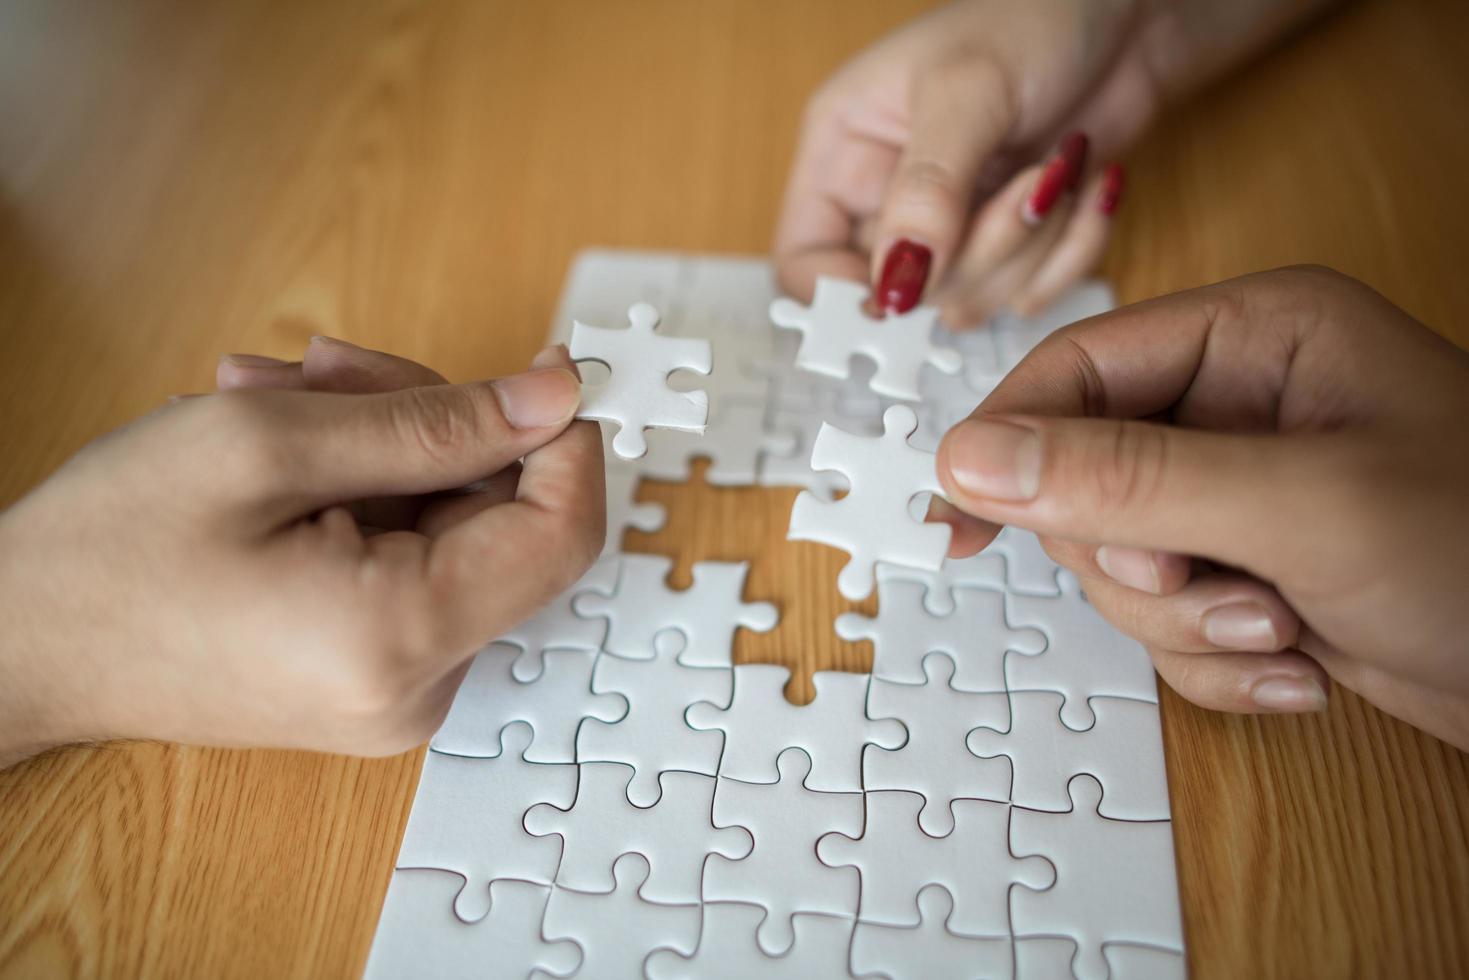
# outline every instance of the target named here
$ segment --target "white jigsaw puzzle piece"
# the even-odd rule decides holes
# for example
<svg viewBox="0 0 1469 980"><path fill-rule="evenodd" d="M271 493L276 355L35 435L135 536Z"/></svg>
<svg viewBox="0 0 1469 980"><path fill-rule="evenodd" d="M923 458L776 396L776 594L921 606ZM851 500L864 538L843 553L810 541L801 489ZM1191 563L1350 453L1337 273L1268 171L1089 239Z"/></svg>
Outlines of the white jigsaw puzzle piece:
<svg viewBox="0 0 1469 980"><path fill-rule="evenodd" d="M852 943L851 972L853 976L878 975L895 978L922 978L926 980L973 980L978 977L1006 980L1012 975L1010 936L973 937L957 934L948 928L953 906L952 896L942 885L927 885L918 894L917 903L921 924L915 928L896 927L866 922L857 923Z"/></svg>
<svg viewBox="0 0 1469 980"><path fill-rule="evenodd" d="M1060 574L1061 598L1049 598L1009 594L1006 598L1006 619L1012 627L1035 627L1047 636L1046 648L1037 656L1006 655L1006 683L1009 691L1050 690L1065 696L1060 719L1073 730L1090 729L1095 719L1088 702L1092 697L1105 696L1157 703L1156 677L1145 648L1113 627L1083 598L1076 576L1064 570Z"/></svg>
<svg viewBox="0 0 1469 980"><path fill-rule="evenodd" d="M852 356L862 354L877 366L869 384L874 392L884 396L911 401L919 400L919 372L925 362L946 373L956 373L962 368L962 357L957 350L938 346L931 342L938 311L930 307L918 307L904 314L891 314L881 319L871 318L862 310L870 291L860 283L821 277L817 281L811 307L804 307L789 298L776 299L770 306L770 319L778 326L801 331L804 335L796 360L798 367L832 377L845 378L850 374Z"/></svg>
<svg viewBox="0 0 1469 980"><path fill-rule="evenodd" d="M729 562L698 562L692 567L693 584L686 590L673 590L666 583L674 562L664 555L623 555L617 594L587 594L575 603L576 613L605 626L605 650L626 659L649 659L654 656L655 638L668 629L681 632L686 643L678 661L690 667L730 667L734 634L739 627L766 633L778 623L778 611L772 603L742 601L749 564Z"/></svg>
<svg viewBox="0 0 1469 980"><path fill-rule="evenodd" d="M676 660L682 647L682 635L672 630L660 633L655 640L655 656L649 660L632 660L606 655L600 657L594 671L592 689L598 693L619 693L626 697L630 707L624 719L611 725L592 719L582 723L577 736L578 762L618 762L631 766L636 771L628 787L628 799L635 806L649 807L658 802L661 792L659 775L674 770L712 775L717 774L723 741L717 733L694 731L685 723L685 711L695 702L729 703L732 681L730 668L687 667Z"/></svg>
<svg viewBox="0 0 1469 980"><path fill-rule="evenodd" d="M1023 318L1007 311L996 317L991 327L994 334L1000 367L1007 373L1032 349L1054 331L1077 321L1109 311L1116 307L1115 295L1108 284L1100 280L1088 280L1079 284L1034 317Z"/></svg>
<svg viewBox="0 0 1469 980"><path fill-rule="evenodd" d="M501 730L511 722L522 721L532 726L533 739L525 754L526 762L575 764L575 733L584 719L594 718L611 723L623 718L627 711L627 699L615 694L594 694L590 684L597 653L585 650L550 650L543 653L543 673L529 681L516 680L512 671L520 651L508 644L493 644L475 657L445 720L429 744L439 752L462 756L495 757L501 752Z"/></svg>
<svg viewBox="0 0 1469 980"><path fill-rule="evenodd" d="M543 670L542 655L547 649L566 649L596 652L601 648L606 634L606 622L599 620L589 620L576 614L572 606L580 594L594 593L610 597L617 589L619 561L615 556L602 558L573 586L542 609L537 614L503 635L497 642L510 644L522 651L513 668L513 674L517 680L528 682L541 675Z"/></svg>
<svg viewBox="0 0 1469 980"><path fill-rule="evenodd" d="M714 800L713 822L716 827L743 827L753 836L753 851L741 860L711 859L705 869L703 896L706 902L745 902L759 905L768 912L757 933L759 947L768 956L778 956L790 949L794 939L792 917L799 912L856 915L860 881L854 869L828 867L816 859L815 843L826 832L837 830L854 835L860 832L863 815L862 793L819 793L804 785L812 766L810 757L802 749L786 749L776 761L780 777L773 783L751 783L720 777Z"/></svg>
<svg viewBox="0 0 1469 980"><path fill-rule="evenodd" d="M1110 976L1122 980L1187 980L1187 965L1182 950L1166 950L1131 944L1107 943L1101 948L1110 969Z"/></svg>
<svg viewBox="0 0 1469 980"><path fill-rule="evenodd" d="M649 873L647 859L638 854L624 854L614 866L615 889L607 893L591 893L576 891L557 886L552 892L544 917L543 933L548 940L570 939L582 948L583 960L579 975L596 978L631 978L644 976L644 962L653 950L668 949L690 955L696 947L700 923L700 906L656 903L641 897L640 890Z"/></svg>
<svg viewBox="0 0 1469 980"><path fill-rule="evenodd" d="M543 804L532 808L524 816L524 827L534 836L560 835L563 848L555 884L578 891L603 892L614 889L613 865L620 855L634 851L646 857L651 869L641 894L650 901L672 904L697 904L701 899L701 881L706 857L712 853L738 859L751 851L750 834L739 828L716 828L709 823L715 795L715 777L685 772L665 772L660 775L661 795L653 807L635 807L627 799L627 788L635 772L630 766L612 763L582 763L576 801L567 811Z"/></svg>
<svg viewBox="0 0 1469 980"><path fill-rule="evenodd" d="M770 413L770 427L774 430L791 434L795 442L789 455L768 455L763 459L759 475L759 484L765 486L801 487L811 491L819 500L830 501L850 488L850 483L845 476L836 471L814 469L811 465L812 448L822 426L827 423L852 434L873 437L882 435L882 425L880 412L868 417L833 411L824 413L815 411L775 409Z"/></svg>
<svg viewBox="0 0 1469 980"><path fill-rule="evenodd" d="M1050 691L1014 692L1010 696L1011 721L1007 730L983 721L967 735L968 750L978 757L1009 761L1013 776L1007 779L1010 801L1019 807L1056 812L1070 810L1071 802L1067 787L1074 775L1086 773L1096 777L1106 789L1100 814L1110 819L1137 821L1168 820L1170 815L1168 791L1157 705L1146 702L1099 697L1090 701L1097 720L1092 728L1080 733L1061 723L1062 695Z"/></svg>
<svg viewBox="0 0 1469 980"><path fill-rule="evenodd" d="M694 957L683 957L668 951L657 952L647 962L647 976L652 980L811 980L845 976L853 929L851 917L799 913L793 917L795 939L789 952L774 958L761 952L755 940L757 926L766 913L760 906L722 902L703 905L703 928L699 947Z"/></svg>
<svg viewBox="0 0 1469 980"><path fill-rule="evenodd" d="M662 336L654 332L660 315L650 304L637 302L628 310L629 328L608 329L575 322L569 351L573 361L596 360L609 366L612 378L604 385L583 387L582 402L575 417L617 423L620 427L612 442L615 453L625 459L639 459L647 450L643 429L654 426L702 433L707 422L709 405L705 391L677 391L668 386L668 376L677 369L709 374L713 361L708 340Z"/></svg>
<svg viewBox="0 0 1469 980"><path fill-rule="evenodd" d="M690 256L681 253L592 248L580 251L572 260L549 334L548 343L568 343L573 322L606 323L620 319L631 305L639 301L648 303L659 309L671 309L690 265Z"/></svg>
<svg viewBox="0 0 1469 980"><path fill-rule="evenodd" d="M1182 952L1182 930L1172 852L1172 830L1169 821L1133 822L1106 819L1096 813L1103 796L1101 783L1089 775L1073 777L1069 789L1074 808L1064 813L1048 813L1015 808L1011 825L1011 849L1017 855L1044 855L1055 867L1055 885L1042 892L1015 891L1010 902L1015 936L1055 935L1072 937L1079 948L1072 967L1077 980L1105 980L1109 973L1103 943L1128 942Z"/></svg>
<svg viewBox="0 0 1469 980"><path fill-rule="evenodd" d="M804 784L811 790L834 793L862 791L861 764L864 745L894 750L904 744L907 729L897 719L869 719L865 709L869 676L833 671L816 672L812 677L817 696L810 704L798 707L787 702L783 692L791 674L787 668L767 663L735 666L733 698L724 703L696 703L687 710L687 723L696 730L717 730L725 732L724 751L719 761L719 775L751 783L774 783L780 778L776 760L787 748L801 748L811 760L811 771Z"/></svg>
<svg viewBox="0 0 1469 980"><path fill-rule="evenodd" d="M851 558L838 577L838 591L847 599L857 601L870 595L874 580L874 567L879 561L937 571L941 566L952 534L948 524L919 521L910 514L910 501L921 493L941 493L932 455L910 447L906 439L917 424L912 408L894 405L884 413L884 435L873 439L857 436L823 424L813 447L811 462L815 469L835 469L847 475L852 490L840 500L824 501L807 491L799 494L792 509L788 538L827 544L848 551Z"/></svg>
<svg viewBox="0 0 1469 980"><path fill-rule="evenodd" d="M1008 801L1010 786L1010 768L1003 759L980 759L966 747L966 734L977 725L1007 725L1010 715L1008 695L1002 692L984 694L959 691L949 686L956 667L948 655L933 653L923 660L927 683L914 685L872 680L867 706L871 715L900 718L908 729L908 743L894 751L868 751L864 757L863 784L866 790L906 790L920 793L926 799L918 818L921 829L932 837L944 837L954 830L951 802L968 798Z"/></svg>
<svg viewBox="0 0 1469 980"><path fill-rule="evenodd" d="M878 791L865 793L866 817L863 835L857 839L835 833L825 835L816 843L819 860L833 867L855 865L861 876L862 886L858 920L894 926L919 926L916 897L925 885L942 884L953 897L952 930L970 936L1006 935L1010 929L1006 901L1014 883L1030 889L1046 888L1054 879L1053 869L1042 856L1013 857L1009 846L1008 827L1011 808L1007 804L965 799L953 803L954 831L942 839L929 836L920 829L917 816L925 801L919 794L902 791Z"/></svg>
<svg viewBox="0 0 1469 980"><path fill-rule="evenodd" d="M427 754L397 862L398 868L427 868L455 872L467 881L455 904L455 913L465 922L480 920L488 912L489 882L503 878L549 884L554 876L560 851L556 841L530 836L521 824L524 811L541 802L569 808L575 796L577 767L525 762L523 755L533 736L529 725L518 721L503 728L501 753L495 758L460 757L431 751Z"/></svg>
<svg viewBox="0 0 1469 980"><path fill-rule="evenodd" d="M489 884L490 909L483 919L470 923L463 922L452 911L464 879L450 872L428 869L406 869L393 872L363 980L398 980L405 977L432 977L438 980L478 980L486 975L486 964L494 963L495 972L503 976L527 976L536 970L555 977L568 977L577 969L581 956L575 943L544 941L540 931L550 887L522 881L500 880Z"/></svg>
<svg viewBox="0 0 1469 980"><path fill-rule="evenodd" d="M906 573L884 573L892 566L879 566L879 610L876 619L845 612L835 619L836 635L849 642L868 640L874 642L873 677L902 684L924 684L925 677L922 662L929 653L947 653L957 665L952 686L963 691L983 693L1005 692L1007 653L1035 655L1045 650L1046 636L1037 628L1011 629L1006 620L1004 594L993 589L955 588L951 593L958 601L951 615L937 616L924 606L924 584L907 580Z"/></svg>

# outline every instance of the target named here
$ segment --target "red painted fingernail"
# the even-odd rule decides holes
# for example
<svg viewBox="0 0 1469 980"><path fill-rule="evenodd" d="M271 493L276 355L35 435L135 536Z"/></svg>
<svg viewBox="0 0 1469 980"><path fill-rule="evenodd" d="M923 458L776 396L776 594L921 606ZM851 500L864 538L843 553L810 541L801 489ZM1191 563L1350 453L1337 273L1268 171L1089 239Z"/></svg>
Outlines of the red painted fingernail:
<svg viewBox="0 0 1469 980"><path fill-rule="evenodd" d="M1088 141L1085 135L1075 131L1064 138L1056 153L1047 162L1030 197L1026 200L1022 208L1022 217L1030 224L1038 223L1054 206L1064 192L1075 187L1080 178L1088 149Z"/></svg>
<svg viewBox="0 0 1469 980"><path fill-rule="evenodd" d="M1068 189L1074 190L1078 187L1084 175L1089 146L1089 141L1085 134L1078 131L1069 134L1061 142L1060 153L1067 160L1072 178Z"/></svg>
<svg viewBox="0 0 1469 980"><path fill-rule="evenodd" d="M877 286L875 298L880 309L886 312L905 313L917 305L927 279L932 257L930 248L907 239L900 239L891 247L884 261Z"/></svg>
<svg viewBox="0 0 1469 980"><path fill-rule="evenodd" d="M1119 206L1125 186L1125 173L1123 167L1117 163L1112 163L1104 170L1101 190L1098 197L1098 208L1105 215L1110 216L1115 213Z"/></svg>

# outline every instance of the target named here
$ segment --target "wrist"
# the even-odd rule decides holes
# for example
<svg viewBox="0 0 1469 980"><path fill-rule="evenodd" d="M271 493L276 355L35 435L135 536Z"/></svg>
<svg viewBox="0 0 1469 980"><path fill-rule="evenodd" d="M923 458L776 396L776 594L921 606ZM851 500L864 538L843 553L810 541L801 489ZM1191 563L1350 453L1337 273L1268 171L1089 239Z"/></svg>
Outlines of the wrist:
<svg viewBox="0 0 1469 980"><path fill-rule="evenodd" d="M78 679L64 659L55 650L57 622L50 605L37 595L45 576L36 574L34 554L29 554L9 528L0 514L0 770L45 751L87 737L80 727L72 723L81 707Z"/></svg>

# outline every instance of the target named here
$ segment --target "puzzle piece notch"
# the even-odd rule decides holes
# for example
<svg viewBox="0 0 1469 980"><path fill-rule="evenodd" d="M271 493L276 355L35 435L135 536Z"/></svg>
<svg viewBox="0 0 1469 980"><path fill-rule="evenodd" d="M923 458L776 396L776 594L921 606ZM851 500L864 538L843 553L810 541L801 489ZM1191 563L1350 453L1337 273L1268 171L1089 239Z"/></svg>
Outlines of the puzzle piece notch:
<svg viewBox="0 0 1469 980"><path fill-rule="evenodd" d="M686 590L671 589L666 582L674 562L664 555L623 555L618 589L612 596L602 593L579 596L572 606L578 615L606 623L604 650L624 659L652 659L658 634L676 629L686 643L677 661L687 667L730 667L734 632L741 627L757 632L768 632L779 620L778 609L770 602L743 602L748 562L698 562L692 568L692 585Z"/></svg>
<svg viewBox="0 0 1469 980"><path fill-rule="evenodd" d="M653 479L668 481L687 481L691 475L693 458L703 457L711 460L705 475L706 482L716 486L754 486L766 458L789 458L794 456L798 444L797 433L788 429L768 428L765 424L765 406L761 403L730 400L711 410L709 423L703 435L669 430L650 432L647 437L649 450L638 465L643 476Z"/></svg>
<svg viewBox="0 0 1469 980"><path fill-rule="evenodd" d="M711 859L705 867L703 897L706 902L745 902L759 905L768 912L757 932L758 944L765 954L778 957L790 949L794 938L792 924L795 913L822 913L852 916L858 908L859 878L851 869L834 869L816 860L815 841L833 829L852 834L860 833L864 802L860 792L830 793L814 791L806 784L813 765L807 751L790 747L775 760L779 776L774 783L750 783L721 776L714 800L713 821L717 827L734 826L745 828L753 837L751 854L740 860Z"/></svg>
<svg viewBox="0 0 1469 980"><path fill-rule="evenodd" d="M921 977L925 980L971 980L975 977L1009 977L1011 972L1011 945L1008 935L993 937L965 936L948 928L954 905L952 896L943 885L931 884L919 890L916 903L921 924L913 929L859 921L856 927L851 951L851 976L877 975L896 978Z"/></svg>
<svg viewBox="0 0 1469 980"><path fill-rule="evenodd" d="M563 649L596 652L602 647L606 632L606 622L587 619L575 613L574 606L578 597L588 592L608 596L616 593L620 564L618 558L603 556L580 580L532 617L503 635L497 642L515 645L521 652L512 669L515 679L524 682L532 681L543 673L543 652L549 649Z"/></svg>
<svg viewBox="0 0 1469 980"><path fill-rule="evenodd" d="M888 574L879 566L879 611L874 619L850 612L839 615L834 623L837 636L850 642L868 640L874 643L873 678L904 684L924 684L923 660L931 653L946 653L957 666L951 685L957 690L979 693L1006 692L1006 664L1009 654L1037 655L1047 648L1045 633L1033 628L1011 629L1006 619L1004 594L993 589L957 588L951 593L958 600L952 615L936 616L925 607L924 585L897 573Z"/></svg>
<svg viewBox="0 0 1469 980"><path fill-rule="evenodd" d="M827 793L861 792L862 753L866 744L894 750L906 743L906 727L896 719L872 719L865 713L869 676L833 671L817 671L812 677L817 696L808 706L791 706L783 692L791 674L787 668L767 663L734 666L734 692L726 707L709 703L696 703L686 711L688 725L698 731L717 730L725 732L724 751L719 763L719 775L745 782L770 784L779 781L778 757L789 748L801 749L811 761L811 770L805 781L806 788Z"/></svg>
<svg viewBox="0 0 1469 980"><path fill-rule="evenodd" d="M633 660L607 655L599 657L593 675L592 688L595 693L621 693L630 705L625 718L611 725L592 719L583 722L578 732L576 747L578 762L618 762L632 767L635 773L627 788L627 798L633 806L652 807L661 797L660 773L678 771L716 775L724 741L717 733L692 731L685 723L685 712L692 703L704 701L727 705L730 701L732 677L730 668L688 667L678 661L684 637L675 630L666 630L655 636L653 659Z"/></svg>
<svg viewBox="0 0 1469 980"><path fill-rule="evenodd" d="M700 923L700 906L651 902L640 893L651 872L647 859L638 853L619 856L613 867L614 887L611 892L587 893L556 886L552 892L544 917L543 934L548 940L569 939L581 947L583 958L580 974L589 977L644 977L644 963L654 950L669 949L688 955L696 948Z"/></svg>
<svg viewBox="0 0 1469 980"><path fill-rule="evenodd" d="M855 866L862 881L858 921L909 927L920 925L915 905L918 892L931 883L943 885L953 897L952 931L973 936L1007 935L1009 925L1007 903L1012 884L1043 890L1055 881L1054 869L1044 858L1030 853L1017 859L1010 851L1007 826L1011 808L1006 804L964 799L953 803L954 830L940 839L921 832L917 816L925 801L920 794L903 791L872 791L865 793L866 821L861 838L835 833L825 834L817 843L817 857L830 867Z"/></svg>
<svg viewBox="0 0 1469 980"><path fill-rule="evenodd" d="M708 375L712 367L711 345L707 340L666 336L655 333L660 314L649 303L637 302L628 310L629 328L612 330L575 322L569 349L573 361L595 360L607 365L613 374L605 385L583 387L582 403L574 417L616 423L620 427L612 442L615 453L625 459L638 459L647 451L644 428L659 427L702 433L708 421L709 404L705 391L677 391L668 386L668 376L676 370L689 370Z"/></svg>
<svg viewBox="0 0 1469 980"><path fill-rule="evenodd" d="M772 958L761 951L754 937L761 919L767 915L761 907L740 903L720 902L703 905L703 928L699 947L695 955L689 959L668 951L657 952L646 962L649 980L746 980L757 977L761 980L805 980L846 976L854 921L849 917L802 913L792 916L794 941L787 953Z"/></svg>
<svg viewBox="0 0 1469 980"><path fill-rule="evenodd" d="M504 878L551 884L560 852L555 841L530 836L521 824L524 812L539 803L569 808L576 792L577 766L526 762L523 755L533 739L530 726L523 722L513 722L501 730L501 751L493 758L460 757L431 751L427 754L397 861L397 868L429 868L457 873L467 882L456 900L455 912L466 923L481 919L488 912L489 882Z"/></svg>
<svg viewBox="0 0 1469 980"><path fill-rule="evenodd" d="M1132 943L1182 952L1182 931L1172 853L1171 825L1167 821L1135 822L1106 819L1097 812L1103 798L1103 786L1091 775L1074 776L1068 786L1073 808L1061 814L1015 808L1011 823L1011 850L1018 855L1043 855L1055 868L1055 885L1042 892L1016 891L1011 897L1011 918L1015 936L1056 935L1072 937L1078 946L1073 971L1078 980L1105 980L1109 972L1103 949L1105 943Z"/></svg>
<svg viewBox="0 0 1469 980"><path fill-rule="evenodd" d="M1037 690L1058 692L1065 697L1060 720L1075 731L1089 730L1096 722L1089 699L1102 696L1157 703L1156 677L1145 648L1113 627L1083 597L1076 577L1064 569L1057 575L1063 594L1058 598L1006 594L1006 621L1013 627L1032 626L1047 636L1046 649L1036 656L1005 656L1006 686L1011 692Z"/></svg>
<svg viewBox="0 0 1469 980"><path fill-rule="evenodd" d="M823 424L812 449L811 464L815 469L835 469L847 475L852 490L840 500L824 501L808 491L798 495L792 509L788 539L815 541L848 551L852 557L838 576L838 588L843 597L855 602L870 595L874 581L874 567L879 561L936 571L941 567L952 532L947 524L916 521L909 512L910 500L922 493L941 494L932 455L910 447L907 438L918 422L912 408L895 404L884 413L884 435L868 439Z"/></svg>
<svg viewBox="0 0 1469 980"><path fill-rule="evenodd" d="M544 652L542 673L529 681L518 681L512 675L519 651L513 646L497 643L480 652L473 660L443 724L429 743L436 751L460 756L495 757L501 752L503 727L519 720L529 724L534 736L524 755L527 762L575 764L575 738L581 722L588 717L611 723L625 717L628 708L626 699L618 694L595 694L590 687L596 653L585 650L551 650Z"/></svg>
<svg viewBox="0 0 1469 980"><path fill-rule="evenodd" d="M1167 782L1157 705L1145 702L1100 697L1090 700L1097 721L1092 728L1080 733L1061 723L1062 696L1056 692L1011 692L1010 696L1011 719L1007 730L983 722L966 735L968 751L979 757L1008 761L1011 771L1007 798L1017 806L1058 813L1072 808L1068 787L1073 777L1085 773L1097 778L1106 789L1100 814L1108 819L1136 821L1168 820L1170 815Z"/></svg>
<svg viewBox="0 0 1469 980"><path fill-rule="evenodd" d="M499 880L488 884L489 906L485 917L469 924L460 920L453 911L464 880L455 873L430 869L395 870L382 909L375 940L364 974L365 980L394 980L408 976L429 976L443 980L468 980L485 976L486 963L493 963L501 975L527 976L536 970L555 977L569 977L577 968L582 956L573 942L546 942L541 935L542 919L551 888L525 881Z"/></svg>
<svg viewBox="0 0 1469 980"><path fill-rule="evenodd" d="M749 855L753 839L743 827L717 828L711 824L716 780L711 776L673 771L660 773L661 796L652 807L637 807L628 802L627 789L635 771L629 766L613 763L582 763L576 799L569 811L541 804L526 812L523 826L535 837L558 835L563 843L555 884L578 891L603 892L614 889L612 868L623 853L638 852L649 862L650 872L641 892L650 901L673 904L697 904L701 899L701 881L707 856L714 853L733 860Z"/></svg>
<svg viewBox="0 0 1469 980"><path fill-rule="evenodd" d="M1005 692L984 694L959 691L950 685L956 669L954 660L945 654L933 653L923 659L926 682L915 686L873 679L868 696L869 712L903 719L909 735L907 744L892 752L867 752L864 756L863 784L865 790L905 790L920 793L925 801L917 819L923 832L934 837L945 837L954 830L952 803L963 798L1007 801L1010 787L1009 766L1002 760L980 759L966 748L966 735L977 724L1008 724L1010 700Z"/></svg>
<svg viewBox="0 0 1469 980"><path fill-rule="evenodd" d="M803 338L795 360L798 367L832 377L845 378L850 375L852 356L861 354L876 365L870 384L874 393L908 401L919 401L919 371L925 362L950 375L962 368L962 355L955 349L935 345L931 339L938 312L930 307L918 307L904 314L890 314L881 320L870 317L862 310L870 291L860 283L821 277L817 281L811 307L804 307L789 298L776 299L770 306L770 318L777 326L801 331Z"/></svg>

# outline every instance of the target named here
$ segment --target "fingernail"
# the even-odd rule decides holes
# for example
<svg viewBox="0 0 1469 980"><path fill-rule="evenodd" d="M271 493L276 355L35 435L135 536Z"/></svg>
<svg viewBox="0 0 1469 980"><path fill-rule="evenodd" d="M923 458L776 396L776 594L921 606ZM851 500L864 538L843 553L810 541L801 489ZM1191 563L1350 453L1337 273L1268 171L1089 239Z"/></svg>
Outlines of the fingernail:
<svg viewBox="0 0 1469 980"><path fill-rule="evenodd" d="M567 347L563 344L554 344L544 348L535 355L531 362L531 368L536 369L560 367L567 355Z"/></svg>
<svg viewBox="0 0 1469 980"><path fill-rule="evenodd" d="M1001 421L973 419L958 425L948 438L947 461L951 476L958 486L971 495L1007 501L1033 500L1038 491L1041 461L1040 439L1032 430Z"/></svg>
<svg viewBox="0 0 1469 980"><path fill-rule="evenodd" d="M337 346L355 349L361 349L359 346L347 341L337 338L321 335L315 335L309 338L309 343L330 346Z"/></svg>
<svg viewBox="0 0 1469 980"><path fill-rule="evenodd" d="M225 354L220 357L221 362L240 367L271 367L285 365L287 361L266 356L250 354Z"/></svg>
<svg viewBox="0 0 1469 980"><path fill-rule="evenodd" d="M1066 159L1071 177L1069 189L1074 190L1078 187L1085 172L1085 166L1089 149L1089 140L1084 133L1077 131L1071 133L1064 137L1060 145L1060 153Z"/></svg>
<svg viewBox="0 0 1469 980"><path fill-rule="evenodd" d="M1074 187L1080 178L1089 143L1083 133L1075 132L1063 139L1060 146L1044 166L1035 188L1022 206L1022 217L1027 223L1036 224L1051 210L1065 191Z"/></svg>
<svg viewBox="0 0 1469 980"><path fill-rule="evenodd" d="M1095 554L1095 562L1109 578L1123 585L1153 594L1160 594L1161 588L1157 564L1152 551L1127 547L1105 545L1098 548Z"/></svg>
<svg viewBox="0 0 1469 980"><path fill-rule="evenodd" d="M1119 207L1125 185L1125 175L1124 168L1119 163L1111 163L1104 171L1101 190L1098 196L1098 207L1102 214L1109 216L1113 215Z"/></svg>
<svg viewBox="0 0 1469 980"><path fill-rule="evenodd" d="M492 381L492 388L505 418L513 427L523 429L544 427L564 421L574 413L580 401L580 384L570 372L560 369L532 371Z"/></svg>
<svg viewBox="0 0 1469 980"><path fill-rule="evenodd" d="M1204 613L1201 620L1201 630L1205 639L1213 645L1227 649L1261 652L1272 652L1278 648L1278 641L1273 623L1263 607L1256 602L1237 602L1214 608Z"/></svg>
<svg viewBox="0 0 1469 980"><path fill-rule="evenodd" d="M917 305L927 279L932 257L931 249L907 239L899 239L889 250L885 258L879 278L875 297L880 310L902 314L907 312Z"/></svg>
<svg viewBox="0 0 1469 980"><path fill-rule="evenodd" d="M1327 706L1327 694L1314 679L1303 677L1271 677L1257 683L1251 691L1251 698L1257 706L1268 711L1294 713L1323 711Z"/></svg>

